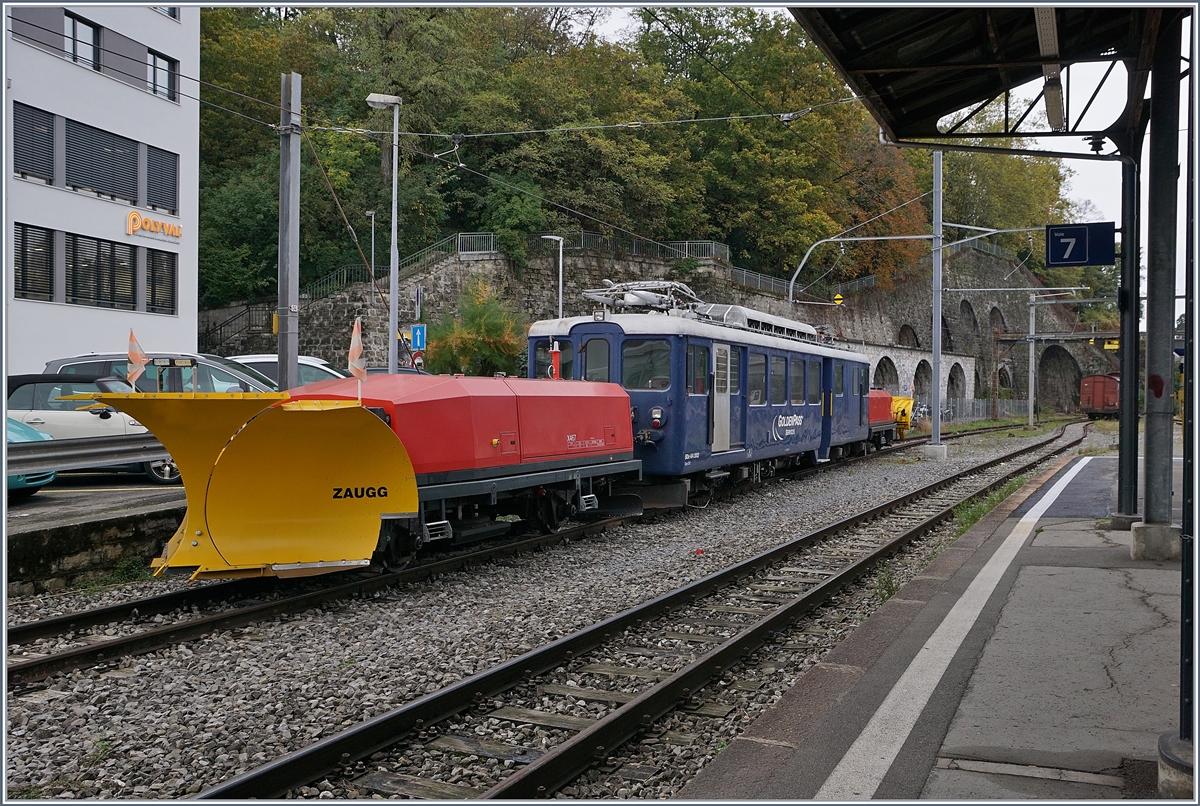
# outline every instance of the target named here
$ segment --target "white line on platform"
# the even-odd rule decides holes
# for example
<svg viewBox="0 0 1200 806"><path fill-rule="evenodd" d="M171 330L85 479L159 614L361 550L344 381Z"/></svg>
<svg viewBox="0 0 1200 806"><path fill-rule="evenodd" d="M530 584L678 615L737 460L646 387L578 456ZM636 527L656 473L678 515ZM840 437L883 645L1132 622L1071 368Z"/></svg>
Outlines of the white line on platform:
<svg viewBox="0 0 1200 806"><path fill-rule="evenodd" d="M826 800L863 800L871 798L887 773L953 658L1003 575L1043 514L1092 457L1083 457L1023 516L918 653L864 729L814 797Z"/></svg>

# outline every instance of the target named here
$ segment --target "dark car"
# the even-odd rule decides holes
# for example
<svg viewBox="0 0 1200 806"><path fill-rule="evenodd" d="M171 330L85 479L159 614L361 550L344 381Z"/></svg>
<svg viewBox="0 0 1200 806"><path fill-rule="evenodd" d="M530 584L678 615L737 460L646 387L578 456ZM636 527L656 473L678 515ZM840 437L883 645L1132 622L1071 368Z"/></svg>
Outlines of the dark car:
<svg viewBox="0 0 1200 806"><path fill-rule="evenodd" d="M109 407L94 407L94 401L62 399L71 395L104 392L130 393L133 389L123 378L75 373L57 373L7 376L7 403L8 417L58 439L71 439L113 435L146 433L147 429L132 417ZM137 472L146 474L152 481L162 484L178 484L181 476L174 462L170 458L158 461L97 467L96 470Z"/></svg>

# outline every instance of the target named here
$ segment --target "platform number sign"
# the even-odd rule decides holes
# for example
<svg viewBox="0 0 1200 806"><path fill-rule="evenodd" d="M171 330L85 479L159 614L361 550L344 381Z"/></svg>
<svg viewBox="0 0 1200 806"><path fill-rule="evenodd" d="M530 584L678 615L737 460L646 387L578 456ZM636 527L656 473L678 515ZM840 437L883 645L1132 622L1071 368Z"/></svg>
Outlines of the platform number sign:
<svg viewBox="0 0 1200 806"><path fill-rule="evenodd" d="M1115 224L1111 222L1061 225L1047 225L1046 230L1046 267L1077 266L1106 266L1115 264Z"/></svg>
<svg viewBox="0 0 1200 806"><path fill-rule="evenodd" d="M414 351L422 351L426 349L426 325L422 324L417 324L412 326L410 343L411 347Z"/></svg>

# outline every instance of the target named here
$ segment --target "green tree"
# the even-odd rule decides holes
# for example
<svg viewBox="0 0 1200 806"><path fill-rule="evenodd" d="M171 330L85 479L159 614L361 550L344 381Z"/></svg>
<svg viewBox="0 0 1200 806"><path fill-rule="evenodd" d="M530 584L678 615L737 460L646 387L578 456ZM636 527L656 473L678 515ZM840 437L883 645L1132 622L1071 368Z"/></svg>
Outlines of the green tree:
<svg viewBox="0 0 1200 806"><path fill-rule="evenodd" d="M458 314L445 319L432 328L428 340L426 360L429 371L437 373L460 373L476 376L489 376L499 372L514 374L518 371L519 358L526 346L515 314L482 279L477 279L466 288L460 300Z"/></svg>

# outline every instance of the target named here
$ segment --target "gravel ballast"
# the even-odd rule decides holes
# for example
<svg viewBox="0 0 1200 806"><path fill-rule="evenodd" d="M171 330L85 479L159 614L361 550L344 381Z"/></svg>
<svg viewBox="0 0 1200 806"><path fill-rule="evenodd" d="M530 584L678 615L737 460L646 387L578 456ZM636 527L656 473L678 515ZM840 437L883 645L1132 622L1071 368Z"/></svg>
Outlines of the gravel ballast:
<svg viewBox="0 0 1200 806"><path fill-rule="evenodd" d="M147 655L123 659L118 668L52 677L45 689L7 698L7 780L9 797L88 798L174 798L186 796L625 609L805 533L989 458L1038 440L1017 430L950 442L945 462L919 461L920 448L846 467L834 467L801 481L788 481L545 551L271 621ZM712 737L692 748L664 747L658 755L641 745L628 755L633 763L665 767L674 758L681 766L654 781L616 786L604 776L574 786L566 794L581 797L663 797L672 794L738 730L736 722L688 717L700 723L669 728ZM875 581L866 579L838 599L854 617L832 625L830 635L781 662L758 693L739 704L738 720L746 724L779 696L826 649L879 602ZM7 602L9 623L101 606L123 598L166 592L160 582ZM938 542L905 553L893 572L898 583ZM313 786L310 797L343 797L351 793Z"/></svg>

